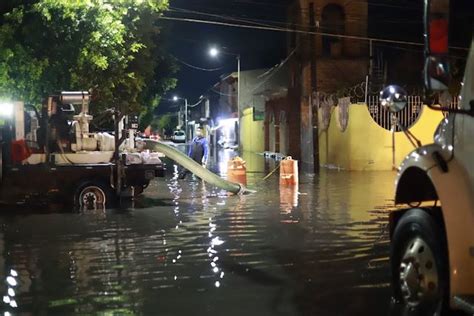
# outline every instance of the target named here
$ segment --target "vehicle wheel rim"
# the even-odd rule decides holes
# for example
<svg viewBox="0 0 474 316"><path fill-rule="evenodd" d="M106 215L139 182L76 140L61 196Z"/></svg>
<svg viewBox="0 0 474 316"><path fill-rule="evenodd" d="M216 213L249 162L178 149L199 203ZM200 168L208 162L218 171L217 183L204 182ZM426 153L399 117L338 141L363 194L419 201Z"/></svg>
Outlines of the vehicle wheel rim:
<svg viewBox="0 0 474 316"><path fill-rule="evenodd" d="M106 196L103 190L100 188L96 186L88 186L81 191L79 198L79 202L81 207L85 207L89 209L95 209L99 207L104 206L106 202Z"/></svg>
<svg viewBox="0 0 474 316"><path fill-rule="evenodd" d="M402 296L409 307L415 307L423 303L436 301L438 297L439 287L438 268L432 250L423 239L418 237L413 239L408 243L400 264L400 285Z"/></svg>

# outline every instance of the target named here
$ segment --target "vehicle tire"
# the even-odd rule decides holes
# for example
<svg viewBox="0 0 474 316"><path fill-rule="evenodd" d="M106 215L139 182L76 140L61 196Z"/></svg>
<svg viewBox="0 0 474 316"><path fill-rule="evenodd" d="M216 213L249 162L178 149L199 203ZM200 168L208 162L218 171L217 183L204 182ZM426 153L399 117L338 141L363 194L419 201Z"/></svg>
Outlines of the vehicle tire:
<svg viewBox="0 0 474 316"><path fill-rule="evenodd" d="M111 206L115 205L114 193L111 187L107 185L100 181L87 181L78 186L74 195L74 199L75 205L83 209L89 209L87 210L113 207Z"/></svg>
<svg viewBox="0 0 474 316"><path fill-rule="evenodd" d="M446 240L443 228L434 219L427 211L420 209L411 209L400 218L393 234L390 252L390 260L392 279L392 287L395 299L400 301L409 309L423 315L444 315L448 309L449 285L449 272Z"/></svg>

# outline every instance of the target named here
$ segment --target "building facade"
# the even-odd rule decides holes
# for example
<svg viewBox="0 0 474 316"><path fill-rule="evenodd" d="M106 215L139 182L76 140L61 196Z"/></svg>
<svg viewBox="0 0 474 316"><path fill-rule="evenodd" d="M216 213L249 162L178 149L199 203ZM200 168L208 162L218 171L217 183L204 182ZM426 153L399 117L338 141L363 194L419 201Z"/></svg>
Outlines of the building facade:
<svg viewBox="0 0 474 316"><path fill-rule="evenodd" d="M296 118L295 125L288 127L298 132L297 140L292 138L292 143L301 150L293 152L293 156L297 157L306 170L311 171L319 166L318 123L318 110L315 94L336 94L340 91L363 82L368 74L369 61L368 42L359 38L367 37L367 28L368 6L366 1L324 0L295 0L289 8L288 13L288 21L296 30L288 35L288 53L293 55L289 63L290 82L288 94L293 103L291 111L296 112ZM303 29L307 30L304 32L295 32Z"/></svg>

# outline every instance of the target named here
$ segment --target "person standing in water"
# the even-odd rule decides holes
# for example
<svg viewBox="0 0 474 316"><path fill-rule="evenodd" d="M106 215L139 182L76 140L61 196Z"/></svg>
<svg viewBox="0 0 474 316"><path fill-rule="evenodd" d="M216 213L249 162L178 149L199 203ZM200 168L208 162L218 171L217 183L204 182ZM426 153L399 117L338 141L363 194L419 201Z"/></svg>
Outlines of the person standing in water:
<svg viewBox="0 0 474 316"><path fill-rule="evenodd" d="M209 146L206 137L204 137L202 128L198 128L196 132L196 136L193 140L189 148L188 152L188 156L195 161L205 167L207 166L209 151ZM191 172L183 167L179 174L178 179L185 179L186 175Z"/></svg>

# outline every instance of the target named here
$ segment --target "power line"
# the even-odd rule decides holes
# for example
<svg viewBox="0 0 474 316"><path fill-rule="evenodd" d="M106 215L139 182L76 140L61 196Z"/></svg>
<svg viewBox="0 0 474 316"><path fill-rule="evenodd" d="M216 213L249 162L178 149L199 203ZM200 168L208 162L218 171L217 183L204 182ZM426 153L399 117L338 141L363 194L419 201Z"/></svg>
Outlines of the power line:
<svg viewBox="0 0 474 316"><path fill-rule="evenodd" d="M207 20L190 18L181 18L165 16L161 16L159 19L184 22L206 24L249 29L271 31L291 33L296 33L310 35L317 35L338 38L343 38L357 40L370 41L386 43L400 44L418 46L423 46L425 43L398 40L394 40L379 38L361 36L351 35L335 34L326 32L312 31L308 31L296 29L292 29L272 26L260 26L240 24L216 21ZM463 47L449 47L455 49L467 50L467 48Z"/></svg>
<svg viewBox="0 0 474 316"><path fill-rule="evenodd" d="M180 59L173 55L174 58L179 62L186 66L197 70L211 72L218 71L223 69L223 67L215 68L207 69L209 68L203 68L196 66L195 66L184 61Z"/></svg>
<svg viewBox="0 0 474 316"><path fill-rule="evenodd" d="M190 13L198 15L202 15L207 16L214 17L222 19L227 19L233 21L247 23L251 23L257 25L264 26L268 26L268 24L265 24L257 22L247 19L236 18L231 16L225 16L203 12L178 8L172 7L169 8L172 9L167 11L182 13L183 12L185 12Z"/></svg>
<svg viewBox="0 0 474 316"><path fill-rule="evenodd" d="M208 89L212 92L219 95L228 97L232 97L237 96L237 93L228 94L218 91L213 88L210 88L212 89Z"/></svg>
<svg viewBox="0 0 474 316"><path fill-rule="evenodd" d="M224 20L230 20L240 22L272 27L276 25L283 25L289 27L299 26L304 27L308 26L304 24L295 23L291 23L280 21L261 19L237 18L237 17L200 11L191 10L174 7L170 7L170 12L182 13L185 12L193 14L200 15L208 16L218 18ZM373 19L370 21L376 21L377 23L396 24L400 23L421 24L423 21L413 20L386 20L388 19L374 20ZM345 24L347 22L351 22L362 23L367 24L367 17L363 16L359 17L352 16L345 19L341 24ZM323 25L318 28L325 28Z"/></svg>
<svg viewBox="0 0 474 316"><path fill-rule="evenodd" d="M290 59L297 50L298 48L297 46L282 62L269 70L263 74L258 77L260 78L264 78L262 77L268 76L268 77L254 88L251 92L252 93L256 92L259 88L263 86L280 70Z"/></svg>
<svg viewBox="0 0 474 316"><path fill-rule="evenodd" d="M217 25L240 28L254 29L261 30L282 32L293 33L297 33L311 35L318 35L331 37L352 39L357 40L361 40L382 42L400 44L412 45L419 46L423 46L423 43L404 41L375 38L359 36L337 34L333 34L325 32L311 31L307 31L301 30L267 26L255 26L215 21L198 19L188 18L179 18L163 16L159 18L165 20L170 20L186 22Z"/></svg>

